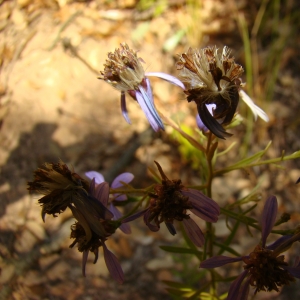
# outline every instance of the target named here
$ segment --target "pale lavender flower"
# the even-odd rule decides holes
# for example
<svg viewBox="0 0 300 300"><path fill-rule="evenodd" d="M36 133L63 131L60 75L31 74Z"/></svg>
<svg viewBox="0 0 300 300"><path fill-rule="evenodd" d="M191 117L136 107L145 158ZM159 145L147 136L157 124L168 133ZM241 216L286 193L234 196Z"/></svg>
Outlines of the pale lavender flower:
<svg viewBox="0 0 300 300"><path fill-rule="evenodd" d="M199 227L188 214L188 209L198 217L208 222L216 222L220 213L219 207L217 203L197 190L187 188L182 185L180 180L169 180L158 163L155 162L162 178L161 184L156 184L154 188L154 193L150 193L150 204L148 208L138 213L123 220L125 223L143 215L145 223L151 231L158 231L160 228L160 224L164 222L172 236L176 234L176 230L173 224L175 220L182 222L187 234L191 240L196 246L201 247L204 243L204 235Z"/></svg>
<svg viewBox="0 0 300 300"><path fill-rule="evenodd" d="M106 203L102 203L106 206L109 206L109 210L113 213L113 220L117 220L121 218L122 216L121 212L118 209L114 204L119 201L123 201L127 200L127 196L124 194L113 194L111 201L108 201L108 198ZM124 186L123 182L124 183L127 184L131 182L133 180L134 176L133 174L127 172L119 175L114 179L111 185L111 188L114 189L120 188ZM97 195L97 191L99 184L103 183L105 180L102 174L98 172L94 171L90 171L85 173L86 176L90 179L95 181L95 192ZM120 230L127 234L131 234L131 230L129 224L123 223L120 227L119 226Z"/></svg>
<svg viewBox="0 0 300 300"><path fill-rule="evenodd" d="M146 116L150 124L156 132L160 129L164 130L164 126L162 121L155 108L150 82L147 76L155 76L166 80L184 89L184 86L182 82L173 76L163 73L157 72L145 74L142 64L144 59L138 57L136 52L129 48L126 43L122 43L118 49L113 53L110 52L104 66L104 71L100 72L102 74L98 77L105 81L121 92L121 107L122 113L126 121L130 124L130 121L126 105L126 98L125 93L127 92L132 98L138 102Z"/></svg>
<svg viewBox="0 0 300 300"><path fill-rule="evenodd" d="M300 240L300 233L291 236L284 236L280 238L274 243L266 247L266 240L272 229L275 223L277 214L278 206L276 196L272 196L267 199L262 213L261 224L262 236L261 243L248 255L234 258L223 256L219 256L213 257L201 262L200 267L209 269L219 267L229 263L241 261L245 262L244 270L232 283L230 287L227 300L247 300L250 286L255 287L255 294L260 291L270 291L274 290L278 292L280 287L296 280L294 278L300 278L300 268L299 259L297 259L293 267L290 267L284 260L284 255L280 255L292 246L293 243Z"/></svg>

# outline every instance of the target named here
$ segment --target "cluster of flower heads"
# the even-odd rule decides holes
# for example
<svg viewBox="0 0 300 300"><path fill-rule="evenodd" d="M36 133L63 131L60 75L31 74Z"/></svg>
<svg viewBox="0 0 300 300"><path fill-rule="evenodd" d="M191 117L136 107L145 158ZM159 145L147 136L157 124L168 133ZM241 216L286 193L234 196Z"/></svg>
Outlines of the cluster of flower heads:
<svg viewBox="0 0 300 300"><path fill-rule="evenodd" d="M161 182L153 185L143 199L148 197L148 204L146 208L132 214L123 216L116 206L126 200L131 188L130 184L134 177L132 173L122 173L114 179L110 187L101 174L95 171L90 171L85 174L90 182L68 168L62 161L55 163L48 163L34 172L34 180L28 183L28 191L45 195L37 201L42 205L42 218L45 222L45 214L54 216L70 209L76 221L71 227L70 237L74 240L70 247L77 245L78 251L82 252L82 272L84 276L89 252L94 254L94 264L98 259L99 248L102 247L106 265L113 278L121 284L124 280L124 274L116 257L107 247L105 243L115 232L118 228L128 235L132 232L128 223L142 216L145 224L151 231L157 232L163 222L172 235L176 234L175 222L181 222L188 237L198 247L205 245L205 236L193 218L197 217L209 223L217 222L220 214L219 204L198 190L185 187L180 180L169 180L159 163L155 162L161 177ZM157 76L182 88L187 97L188 102L195 101L198 110L197 121L198 127L204 131L210 130L216 137L223 138L231 136L223 127L231 122L235 115L240 96L253 111L255 117L260 116L263 120L268 121L267 115L258 107L252 101L242 89L243 84L240 78L244 68L234 62L227 47L219 55L217 47L209 47L199 50L190 49L179 56L177 67L181 81L175 77L164 73L145 73L142 66L143 60L124 43L113 53L109 53L103 71L99 78L121 91L121 108L125 120L130 123L126 105L126 92L139 103L150 124L155 131L165 128L155 106L148 76ZM262 291L278 291L280 287L300 278L300 261L299 257L291 268L286 262L283 253L295 242L300 240L300 233L281 237L268 247L265 242L275 224L278 208L277 199L273 196L268 198L264 207L261 224L262 240L249 255L239 257L215 256L201 262L200 267L209 269L240 261L244 262L244 271L233 281L228 294L228 300L247 300L250 285L255 288L255 293Z"/></svg>
<svg viewBox="0 0 300 300"><path fill-rule="evenodd" d="M177 67L181 81L175 77L161 72L145 73L142 64L144 60L138 57L136 52L132 50L125 43L113 53L109 53L104 68L99 78L105 81L121 92L121 107L123 115L127 122L130 123L126 106L125 91L135 100L139 103L150 124L154 130L164 129L164 125L154 105L154 101L148 76L156 76L166 80L182 88L187 96L188 102L195 101L198 111L197 124L200 129L204 131L210 130L216 136L223 139L231 135L223 127L231 122L236 112L240 96L253 112L255 117L260 116L263 120L268 121L268 117L260 108L255 105L251 99L241 88L243 85L240 77L243 71L242 67L234 62L234 58L230 56L230 50L225 46L219 55L217 47L209 47L199 50L194 50L190 48L187 53L180 55L177 63Z"/></svg>
<svg viewBox="0 0 300 300"><path fill-rule="evenodd" d="M42 217L45 222L45 214L56 216L69 208L77 222L72 225L70 237L74 240L70 247L77 245L78 250L83 253L82 266L82 272L85 276L85 268L89 252L94 253L95 257L94 263L97 263L99 247L102 247L107 268L114 279L121 283L124 279L123 271L114 254L108 249L104 242L119 228L126 234L131 234L130 226L126 223L134 220L143 215L145 223L151 231L156 231L160 230L160 224L164 222L172 235L176 234L176 230L173 224L174 220L181 221L189 237L196 246L201 247L204 243L204 236L201 230L186 211L189 210L202 219L208 222L216 222L220 213L219 205L199 191L184 187L180 180L169 180L164 173L160 165L155 161L162 178L161 184L155 184L152 191L148 195L150 199L148 208L124 218L115 203L128 199L126 195L118 192L119 187L125 189L134 177L132 173L122 173L112 181L111 188L116 192L110 194L109 185L101 174L95 171L86 172L86 176L91 180L90 184L78 174L69 170L66 164L59 162L57 163L46 163L42 168L38 168L34 173L34 180L28 183L28 191L45 195L37 201L42 205Z"/></svg>

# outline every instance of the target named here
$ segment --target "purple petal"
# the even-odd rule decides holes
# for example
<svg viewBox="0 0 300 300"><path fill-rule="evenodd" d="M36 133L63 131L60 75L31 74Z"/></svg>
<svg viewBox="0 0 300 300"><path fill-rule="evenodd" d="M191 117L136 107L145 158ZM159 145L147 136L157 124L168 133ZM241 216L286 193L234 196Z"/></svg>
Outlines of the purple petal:
<svg viewBox="0 0 300 300"><path fill-rule="evenodd" d="M82 275L85 277L86 276L85 269L89 253L89 250L85 250L84 252L83 250L82 261Z"/></svg>
<svg viewBox="0 0 300 300"><path fill-rule="evenodd" d="M174 235L176 234L176 230L173 224L168 222L165 222L165 224L171 234Z"/></svg>
<svg viewBox="0 0 300 300"><path fill-rule="evenodd" d="M93 178L90 183L89 189L89 193L92 195L96 194L95 193L95 186L96 188L95 178Z"/></svg>
<svg viewBox="0 0 300 300"><path fill-rule="evenodd" d="M131 234L131 229L130 225L126 223L122 223L119 228L123 233L127 234Z"/></svg>
<svg viewBox="0 0 300 300"><path fill-rule="evenodd" d="M117 259L115 255L110 251L109 251L104 242L102 242L104 255L105 262L108 270L113 278L120 284L124 282L124 274L120 264Z"/></svg>
<svg viewBox="0 0 300 300"><path fill-rule="evenodd" d="M95 191L95 198L99 200L105 207L107 207L109 198L109 184L106 182L102 182L102 183L96 186Z"/></svg>
<svg viewBox="0 0 300 300"><path fill-rule="evenodd" d="M130 118L129 118L127 109L126 104L126 96L124 92L121 92L121 106L122 114L128 124L131 124Z"/></svg>
<svg viewBox="0 0 300 300"><path fill-rule="evenodd" d="M111 188L116 189L124 186L122 182L127 183L131 182L133 180L134 176L132 173L126 172L117 176L113 181L111 185Z"/></svg>
<svg viewBox="0 0 300 300"><path fill-rule="evenodd" d="M148 209L144 215L144 221L146 225L151 231L156 232L161 228L159 226L155 224L151 224L148 220L149 216L150 218L151 211Z"/></svg>
<svg viewBox="0 0 300 300"><path fill-rule="evenodd" d="M238 298L237 300L248 300L249 291L250 285L250 279L248 279L240 286Z"/></svg>
<svg viewBox="0 0 300 300"><path fill-rule="evenodd" d="M145 214L148 210L148 208L144 210L143 210L132 215L123 219L122 222L122 223L126 223L134 220L140 217Z"/></svg>
<svg viewBox="0 0 300 300"><path fill-rule="evenodd" d="M146 76L153 76L158 77L167 81L182 88L184 91L185 89L185 87L183 83L177 78L171 75L165 73L159 72L149 72L144 75Z"/></svg>
<svg viewBox="0 0 300 300"><path fill-rule="evenodd" d="M127 199L127 195L123 194L114 194L113 197L114 195L114 200L117 201L126 201Z"/></svg>
<svg viewBox="0 0 300 300"><path fill-rule="evenodd" d="M291 235L285 235L287 236L283 236L278 239L273 243L267 246L266 248L270 250L274 250L288 240L293 236Z"/></svg>
<svg viewBox="0 0 300 300"><path fill-rule="evenodd" d="M146 116L150 124L155 131L159 131L157 130L162 129L164 130L164 126L161 119L158 114L154 106L153 101L154 100L149 99L149 97L142 86L140 86L139 91L136 92L136 96L137 100Z"/></svg>
<svg viewBox="0 0 300 300"><path fill-rule="evenodd" d="M266 240L272 229L275 223L276 218L278 209L278 205L277 200L275 196L270 196L267 200L264 207L262 214L262 222L261 226L262 228L262 247L265 247L266 241Z"/></svg>
<svg viewBox="0 0 300 300"><path fill-rule="evenodd" d="M101 173L94 171L88 171L90 172L86 172L85 174L88 178L92 180L94 177L95 179L95 183L98 184L99 184L105 181L103 175Z"/></svg>
<svg viewBox="0 0 300 300"><path fill-rule="evenodd" d="M121 218L122 216L121 212L111 203L110 206L110 210L113 214L114 215L113 220L117 220ZM123 223L119 228L120 230L126 234L130 234L131 232L131 230L129 224Z"/></svg>
<svg viewBox="0 0 300 300"><path fill-rule="evenodd" d="M152 90L150 82L150 81L147 77L145 78L147 89L148 98L154 103L153 97Z"/></svg>
<svg viewBox="0 0 300 300"><path fill-rule="evenodd" d="M300 267L294 267L286 266L281 267L286 270L293 276L299 279L300 279Z"/></svg>
<svg viewBox="0 0 300 300"><path fill-rule="evenodd" d="M229 263L233 263L235 262L242 261L243 257L238 257L234 258L225 256L215 256L201 262L200 264L200 268L210 269L213 268L220 267Z"/></svg>
<svg viewBox="0 0 300 300"><path fill-rule="evenodd" d="M229 289L227 300L237 300L239 296L239 293L241 285L244 279L247 275L248 274L248 270L245 270L233 281Z"/></svg>
<svg viewBox="0 0 300 300"><path fill-rule="evenodd" d="M185 229L186 233L190 239L197 247L201 247L203 246L205 241L204 236L201 230L195 222L190 218L188 219L183 219L183 225Z"/></svg>
<svg viewBox="0 0 300 300"><path fill-rule="evenodd" d="M200 218L208 222L216 222L220 213L220 209L217 203L199 191L197 190L189 189L187 190L182 190L181 193L185 196L189 197L189 201L192 203L193 207L192 212Z"/></svg>

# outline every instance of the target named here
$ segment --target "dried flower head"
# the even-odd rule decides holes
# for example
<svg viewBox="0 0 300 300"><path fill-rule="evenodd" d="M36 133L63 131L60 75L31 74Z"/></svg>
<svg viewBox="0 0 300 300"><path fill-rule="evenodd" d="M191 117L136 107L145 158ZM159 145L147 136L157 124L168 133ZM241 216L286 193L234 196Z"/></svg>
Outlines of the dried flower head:
<svg viewBox="0 0 300 300"><path fill-rule="evenodd" d="M149 194L150 198L150 204L148 208L140 212L135 215L123 220L125 222L130 221L142 215L144 216L144 221L145 223L151 231L159 231L161 222L165 224L172 235L176 235L176 230L173 224L175 220L182 222L187 234L191 240L196 246L201 247L204 243L204 236L201 230L188 213L188 210L192 212L200 218L208 222L217 222L220 211L218 204L208 197L199 191L187 188L181 183L181 180L171 180L167 178L159 164L155 162L162 178L161 184L156 184L154 188L154 192Z"/></svg>
<svg viewBox="0 0 300 300"><path fill-rule="evenodd" d="M253 251L249 255L240 257L232 258L224 256L219 256L213 257L201 262L200 267L205 268L212 268L219 267L232 262L242 261L245 263L244 270L231 285L229 291L227 300L233 300L237 299L244 300L248 299L249 287L251 286L255 288L255 294L260 291L270 291L274 290L278 292L280 287L287 285L291 282L295 281L295 277L300 279L300 267L298 261L293 268L291 267L284 261L285 257L281 253L287 250L296 241L300 240L300 235L299 233L292 236L283 236L271 245L266 246L266 240L272 229L275 223L278 206L276 196L272 196L267 199L262 215L262 237L261 244L257 245Z"/></svg>
<svg viewBox="0 0 300 300"><path fill-rule="evenodd" d="M105 240L115 232L119 225L111 219L115 216L107 209L106 205L109 197L109 185L104 181L95 188L95 179L89 185L88 182L77 174L70 171L66 164L60 162L58 163L46 163L44 167L37 169L34 173L34 181L28 183L30 192L38 192L46 195L38 200L42 205L42 218L45 219L45 214L52 214L53 216L64 211L68 207L77 221L71 228L71 238L75 239L71 246L78 245L78 250L83 253L82 271L85 276L85 267L90 250L95 256L94 264L97 260L99 247L103 247L105 261L108 269L113 277L119 282L123 282L124 277L123 272L115 256L109 251L105 245Z"/></svg>
<svg viewBox="0 0 300 300"><path fill-rule="evenodd" d="M126 121L130 124L126 104L125 92L128 92L129 95L139 103L153 129L157 131L165 128L154 106L154 104L149 80L145 77L145 73L141 63L144 62L141 58L138 58L137 53L130 49L126 43L122 43L118 49L116 49L114 53L109 53L104 67L104 71L100 72L102 74L98 77L110 84L115 88L121 91L121 105L122 113Z"/></svg>
<svg viewBox="0 0 300 300"><path fill-rule="evenodd" d="M106 62L104 70L99 77L99 79L102 79L110 84L115 88L119 90L124 92L137 90L141 84L145 77L145 73L143 67L141 63L144 62L142 58L138 58L137 53L130 49L126 43L122 43L118 49L116 49L114 53L109 53Z"/></svg>
<svg viewBox="0 0 300 300"><path fill-rule="evenodd" d="M43 167L37 169L34 173L34 181L28 183L28 191L39 193L46 195L37 201L42 205L42 217L45 221L45 215L48 214L55 216L65 210L75 198L79 198L88 193L89 187L88 182L77 174L70 171L66 164L61 161L57 163L45 163Z"/></svg>
<svg viewBox="0 0 300 300"><path fill-rule="evenodd" d="M231 136L222 126L230 123L234 117L239 101L240 88L242 87L242 83L240 77L243 72L243 68L234 62L234 58L230 56L231 50L225 46L221 54L218 53L218 49L214 46L205 48L200 50L194 50L189 48L188 52L180 55L177 67L181 79L185 86L185 92L189 102L194 101L197 105L198 114L205 126L213 133L220 138ZM249 97L250 101L246 102L250 107L257 114L261 116L265 115L263 111L255 105ZM207 106L214 103L217 106L210 112ZM259 112L257 113L256 108Z"/></svg>
<svg viewBox="0 0 300 300"><path fill-rule="evenodd" d="M114 53L109 53L104 67L104 71L99 72L101 74L98 78L105 81L121 92L121 107L122 113L125 119L129 124L131 123L128 114L126 104L126 98L125 93L127 92L132 98L138 102L146 116L150 124L155 131L164 130L164 126L162 121L155 108L150 82L147 76L155 76L168 81L173 84L184 88L182 82L173 76L164 73L158 72L145 73L142 64L144 62L142 58L138 57L136 52L129 48L126 43L122 43L118 49L116 49Z"/></svg>

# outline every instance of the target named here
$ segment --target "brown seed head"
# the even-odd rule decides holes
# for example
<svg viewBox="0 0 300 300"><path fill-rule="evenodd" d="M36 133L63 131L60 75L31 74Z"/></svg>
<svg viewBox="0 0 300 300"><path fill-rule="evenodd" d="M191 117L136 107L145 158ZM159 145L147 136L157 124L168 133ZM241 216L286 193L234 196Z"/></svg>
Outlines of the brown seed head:
<svg viewBox="0 0 300 300"><path fill-rule="evenodd" d="M141 62L145 62L142 59L137 57L137 53L130 49L126 43L122 43L118 49L116 49L114 53L109 53L105 64L104 65L104 71L100 71L101 75L98 78L103 80L110 84L115 88L119 90L124 92L132 90L136 90L143 80L145 76L144 70Z"/></svg>
<svg viewBox="0 0 300 300"><path fill-rule="evenodd" d="M287 271L282 268L288 265L284 260L284 256L282 255L278 256L274 255L272 250L265 249L258 245L250 255L249 258L244 258L243 260L246 265L244 265L244 269L249 271L250 285L256 287L255 292L256 293L260 291L270 291L274 290L278 292L279 291L278 287L285 285L287 285L291 282L295 281L294 277Z"/></svg>

